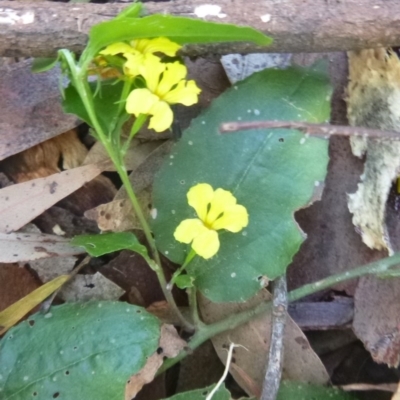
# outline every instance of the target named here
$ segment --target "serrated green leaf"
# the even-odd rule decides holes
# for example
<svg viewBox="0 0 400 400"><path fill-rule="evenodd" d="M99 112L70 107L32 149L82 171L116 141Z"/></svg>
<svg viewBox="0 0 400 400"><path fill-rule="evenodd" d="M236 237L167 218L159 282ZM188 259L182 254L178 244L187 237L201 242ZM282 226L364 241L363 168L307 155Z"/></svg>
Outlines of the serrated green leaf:
<svg viewBox="0 0 400 400"><path fill-rule="evenodd" d="M281 384L277 398L277 400L327 400L325 399L334 400L355 400L355 397L345 392L335 388L331 388L323 386L312 385L299 382L283 381Z"/></svg>
<svg viewBox="0 0 400 400"><path fill-rule="evenodd" d="M164 400L204 400L214 387L215 385L200 389L198 389L177 394ZM223 384L216 392L212 398L212 400L230 400L231 396L228 390L227 390Z"/></svg>
<svg viewBox="0 0 400 400"><path fill-rule="evenodd" d="M113 232L115 233L95 234L83 235L75 236L71 241L72 245L84 247L87 252L92 256L98 257L110 253L121 250L131 250L141 255L146 258L148 255L146 247L141 244L133 233L129 232Z"/></svg>
<svg viewBox="0 0 400 400"><path fill-rule="evenodd" d="M33 73L38 73L47 71L51 69L58 63L59 59L58 57L52 58L36 58L33 60L31 69Z"/></svg>
<svg viewBox="0 0 400 400"><path fill-rule="evenodd" d="M248 209L250 225L237 235L229 232L220 233L220 249L216 256L209 260L196 257L186 269L195 279L195 285L214 302L243 301L255 294L260 288L259 280L264 276L274 279L285 271L304 239L303 235L294 219L294 212L308 204L316 187L325 179L328 160L328 144L326 140L308 137L295 130L257 130L221 135L218 130L220 124L227 121L290 120L316 122L325 122L329 117L329 102L331 90L326 74L316 69L291 68L286 70L267 70L259 72L226 92L213 102L209 109L193 121L173 150L170 158L163 166L155 181L153 198L157 216L152 222L158 247L171 260L180 264L184 261L188 246L174 241L173 231L183 219L196 217L194 211L187 203L186 194L193 185L204 182L233 192L239 203Z"/></svg>
<svg viewBox="0 0 400 400"><path fill-rule="evenodd" d="M115 125L118 117L119 103L123 85L123 82L107 81L102 81L100 90L96 92L97 86L97 82L92 82L89 84L92 94L97 93L93 97L93 102L96 114L104 132L109 133ZM74 86L71 83L64 91L63 107L65 112L77 115L81 119L93 127L90 119L79 95ZM129 115L125 113L125 120Z"/></svg>
<svg viewBox="0 0 400 400"><path fill-rule="evenodd" d="M250 27L244 27L228 24L223 24L167 15L160 15L156 14L147 17L137 18L117 17L116 19L98 24L92 27L89 34L89 41L87 46L81 57L82 64L89 62L102 48L115 42L146 38L166 37L180 44L193 43L230 42L241 41L253 42L259 45L268 45L272 43L272 39L266 36L262 33Z"/></svg>
<svg viewBox="0 0 400 400"><path fill-rule="evenodd" d="M91 302L87 303L73 303L52 307L49 314L36 314L9 331L0 343L0 387L2 400L50 399L59 397L65 400L74 400L123 399L126 380L142 368L151 354L157 349L160 331L159 320L141 308L120 302Z"/></svg>

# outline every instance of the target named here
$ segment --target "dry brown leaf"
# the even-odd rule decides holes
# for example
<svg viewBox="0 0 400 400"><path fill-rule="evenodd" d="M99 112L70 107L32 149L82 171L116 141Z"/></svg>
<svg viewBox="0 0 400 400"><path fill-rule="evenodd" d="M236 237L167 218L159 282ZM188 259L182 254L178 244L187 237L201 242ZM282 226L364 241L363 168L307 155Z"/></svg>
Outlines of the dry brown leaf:
<svg viewBox="0 0 400 400"><path fill-rule="evenodd" d="M136 146L133 150L138 149L137 155L139 160L143 161L137 165L130 175L130 180L137 196L140 204L146 215L149 216L151 204L151 187L155 174L158 170L172 147L172 141L165 141L160 145L159 141ZM120 188L112 202L101 205L93 209L86 211L84 215L89 219L96 221L100 230L105 231L125 231L131 229L142 229L134 213L131 204L127 199L127 195L124 187Z"/></svg>
<svg viewBox="0 0 400 400"><path fill-rule="evenodd" d="M107 231L120 232L132 229L142 229L141 225L134 212L132 205L128 199L123 199L119 200L112 200L114 201L99 206L85 212L84 215L88 219L96 221L100 230L103 231ZM137 194L137 198L142 209L147 217L149 216L151 201L151 193L150 188L146 189Z"/></svg>
<svg viewBox="0 0 400 400"><path fill-rule="evenodd" d="M59 294L62 299L68 302L78 301L101 300L117 300L126 292L113 282L105 277L99 272L97 272L93 275L81 275L79 274L75 276L61 288Z"/></svg>
<svg viewBox="0 0 400 400"><path fill-rule="evenodd" d="M75 265L76 261L76 257L54 257L50 258L46 258L38 260L33 260L29 262L29 266L36 272L40 279L43 283L47 282L61 275L66 275L71 273Z"/></svg>
<svg viewBox="0 0 400 400"><path fill-rule="evenodd" d="M1 111L0 124L0 160L22 151L75 127L80 123L77 117L63 112L61 107L60 94L58 89L60 72L58 68L39 74L31 72L31 59L0 68L0 107Z"/></svg>
<svg viewBox="0 0 400 400"><path fill-rule="evenodd" d="M396 391L393 396L391 400L400 400L400 382L399 384Z"/></svg>
<svg viewBox="0 0 400 400"><path fill-rule="evenodd" d="M84 185L93 179L101 173L103 168L101 164L93 164L69 170L43 178L41 178L7 187L0 190L0 232L8 233L19 229L56 203Z"/></svg>
<svg viewBox="0 0 400 400"><path fill-rule="evenodd" d="M81 165L88 151L79 139L75 130L71 130L53 138L48 140L9 158L2 163L2 169L6 175L10 177L15 183L19 183L51 175L60 172L60 163L63 170L75 168Z"/></svg>
<svg viewBox="0 0 400 400"><path fill-rule="evenodd" d="M127 170L135 170L143 163L150 153L156 149L163 142L159 141L142 142L134 138L128 150L124 160ZM96 163L108 160L109 157L102 143L98 141L94 145L90 150L85 159L83 163L85 165ZM110 164L106 171L115 171L115 167L111 164Z"/></svg>
<svg viewBox="0 0 400 400"><path fill-rule="evenodd" d="M269 345L271 324L271 318L270 314L264 314L237 328L219 335L212 339L213 344L221 360L225 363L226 357L226 352L231 342L243 346L244 348L239 347L234 350L234 361L230 368L230 372L240 386L250 395L260 395L266 366ZM301 330L288 315L285 331L284 346L284 354L282 379L310 382L316 384L324 384L329 381L329 376L323 364L311 347L307 339ZM270 300L271 296L268 291L264 290L245 303L213 303L204 297L199 297L199 304L202 315L206 323L211 323L230 315L250 308L262 301Z"/></svg>
<svg viewBox="0 0 400 400"><path fill-rule="evenodd" d="M400 278L381 279L373 276L369 276L360 279L355 295L355 304L353 324L353 328L356 335L364 344L376 362L384 363L392 367L398 367L400 359Z"/></svg>
<svg viewBox="0 0 400 400"><path fill-rule="evenodd" d="M159 343L159 347L153 355L149 357L144 367L139 372L129 378L125 390L125 400L131 400L135 398L137 394L142 388L146 384L152 381L160 366L162 365L164 357L173 358L186 346L186 342L180 338L175 328L171 325L167 325L163 324L161 327L161 331Z"/></svg>
<svg viewBox="0 0 400 400"><path fill-rule="evenodd" d="M72 246L69 239L62 238L58 236L52 235L33 233L12 233L6 234L0 232L0 262L4 263L15 262L22 262L51 257L63 257L81 254L85 252L81 247Z"/></svg>

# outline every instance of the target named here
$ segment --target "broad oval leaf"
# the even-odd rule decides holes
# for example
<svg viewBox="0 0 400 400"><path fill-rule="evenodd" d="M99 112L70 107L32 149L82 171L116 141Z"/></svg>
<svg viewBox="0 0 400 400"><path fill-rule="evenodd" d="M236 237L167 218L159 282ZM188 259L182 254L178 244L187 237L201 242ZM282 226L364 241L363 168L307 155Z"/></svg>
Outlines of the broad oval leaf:
<svg viewBox="0 0 400 400"><path fill-rule="evenodd" d="M318 68L309 69L292 68L285 70L266 70L253 75L242 83L232 88L215 100L209 109L193 121L173 150L157 177L154 186L154 214L153 226L158 246L162 253L175 262L183 263L188 246L174 241L173 232L182 220L195 217L194 211L187 203L186 194L190 187L198 183L207 182L215 189L219 187L233 192L239 203L247 208L249 215L249 226L239 233L225 232L219 235L221 246L218 254L209 260L195 258L186 270L195 278L195 284L211 301L243 301L255 294L259 289L264 276L274 279L283 273L302 243L304 236L294 219L294 212L308 204L311 200L315 189L325 177L328 160L328 144L327 140L308 137L295 130L256 130L222 135L218 133L219 124L226 121L285 120L324 122L329 118L329 101L331 90L326 74Z"/></svg>
<svg viewBox="0 0 400 400"><path fill-rule="evenodd" d="M164 400L205 400L206 398L213 389L215 385L204 388L193 390L177 394ZM225 387L225 385L221 385L218 389L213 395L212 400L230 400L231 396L229 392Z"/></svg>
<svg viewBox="0 0 400 400"><path fill-rule="evenodd" d="M141 308L120 302L91 302L87 303L71 303L60 306L52 307L49 314L36 314L9 331L0 343L0 396L2 400L50 399L58 397L67 400L123 399L126 380L142 368L151 354L157 349L160 331L159 320Z"/></svg>
<svg viewBox="0 0 400 400"><path fill-rule="evenodd" d="M145 38L166 37L180 44L195 43L229 42L242 41L254 42L259 45L268 45L272 43L272 39L260 32L250 27L243 27L230 24L221 24L182 17L157 14L141 18L117 17L116 19L98 24L92 27L89 34L89 41L87 46L80 59L82 65L86 65L103 47L116 42Z"/></svg>
<svg viewBox="0 0 400 400"><path fill-rule="evenodd" d="M350 394L336 388L332 388L324 386L314 385L309 384L301 382L287 381L283 381L279 389L277 400L327 400L325 399L334 400L355 400L356 398Z"/></svg>

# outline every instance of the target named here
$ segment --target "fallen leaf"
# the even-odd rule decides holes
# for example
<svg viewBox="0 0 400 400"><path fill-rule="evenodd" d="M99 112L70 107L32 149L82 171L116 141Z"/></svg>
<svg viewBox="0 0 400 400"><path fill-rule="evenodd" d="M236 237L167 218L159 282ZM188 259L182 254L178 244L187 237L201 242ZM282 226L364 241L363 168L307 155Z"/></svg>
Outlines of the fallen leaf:
<svg viewBox="0 0 400 400"><path fill-rule="evenodd" d="M230 368L230 372L239 385L250 395L260 396L267 360L271 331L271 313L262 315L239 327L216 336L211 340L222 362L226 361L226 352L231 342L243 346L234 349L234 359ZM283 366L282 379L310 382L316 384L326 384L329 380L329 376L321 361L312 349L307 339L301 330L288 315L285 329ZM225 317L253 307L261 301L267 301L272 298L268 291L264 290L245 303L213 303L204 297L199 297L199 304L202 315L206 323L212 323Z"/></svg>
<svg viewBox="0 0 400 400"><path fill-rule="evenodd" d="M43 258L76 255L84 253L83 249L79 247L70 245L70 240L58 236L38 233L0 233L0 262L4 263L15 262L21 262L35 260Z"/></svg>
<svg viewBox="0 0 400 400"><path fill-rule="evenodd" d="M4 333L22 318L30 311L44 300L70 278L68 275L63 275L47 283L35 290L6 309L0 312L0 335Z"/></svg>
<svg viewBox="0 0 400 400"><path fill-rule="evenodd" d="M41 285L40 283L27 268L21 267L17 264L4 264L0 264L0 280L1 284L0 297L0 311L5 309L28 294L36 289Z"/></svg>
<svg viewBox="0 0 400 400"><path fill-rule="evenodd" d="M55 68L44 73L37 74L31 72L31 59L0 68L0 108L2 112L0 122L0 160L20 152L77 126L79 122L76 116L65 114L62 110L59 90L60 68Z"/></svg>
<svg viewBox="0 0 400 400"><path fill-rule="evenodd" d="M39 277L42 282L47 282L61 275L71 274L76 262L76 257L53 257L51 258L46 258L38 260L33 260L29 262L29 266L37 273Z"/></svg>
<svg viewBox="0 0 400 400"><path fill-rule="evenodd" d="M161 334L157 351L149 357L144 367L137 373L128 380L125 391L125 400L131 400L135 398L137 394L142 388L146 384L152 381L159 368L162 364L165 357L171 358L176 356L187 344L184 340L180 338L175 328L171 325L167 325L163 324L161 327Z"/></svg>
<svg viewBox="0 0 400 400"><path fill-rule="evenodd" d="M99 175L102 171L102 164L92 164L65 171L43 178L36 179L4 188L0 190L0 232L4 232L8 233L19 229L39 215L44 211L79 188Z"/></svg>
<svg viewBox="0 0 400 400"><path fill-rule="evenodd" d="M84 145L79 139L76 130L71 130L48 140L47 140L20 153L13 156L2 162L2 171L16 183L25 182L34 179L45 177L59 172L63 170L80 167L88 151Z"/></svg>
<svg viewBox="0 0 400 400"><path fill-rule="evenodd" d="M254 53L245 55L237 54L230 54L221 57L221 62L231 83L234 84L237 82L246 78L252 74L267 68L287 68L291 63L292 54L276 53L265 54L261 53Z"/></svg>
<svg viewBox="0 0 400 400"><path fill-rule="evenodd" d="M396 391L393 396L391 400L400 400L400 382L399 384Z"/></svg>
<svg viewBox="0 0 400 400"><path fill-rule="evenodd" d="M143 211L148 218L150 214L151 203L151 187L155 175L172 147L172 141L165 141L161 144L149 143L147 147L143 145L137 145L132 151L138 148L138 160L142 162L137 162L136 167L131 169L130 180ZM89 219L96 221L100 230L105 231L115 231L120 232L132 229L141 229L141 226L134 212L131 203L127 198L126 189L122 186L117 193L113 201L99 206L90 210L86 211L84 215Z"/></svg>
<svg viewBox="0 0 400 400"><path fill-rule="evenodd" d="M391 367L398 367L400 360L400 278L383 279L371 276L367 276L360 279L355 295L354 317L353 322L353 329L357 337L363 342L365 347L371 354L374 360L379 363L384 363Z"/></svg>
<svg viewBox="0 0 400 400"><path fill-rule="evenodd" d="M68 302L96 300L118 300L125 292L123 289L105 277L99 272L97 272L93 275L83 275L79 274L74 277L60 290L59 294L62 299Z"/></svg>
<svg viewBox="0 0 400 400"><path fill-rule="evenodd" d="M390 255L393 251L385 222L387 200L393 182L400 172L400 142L396 140L384 140L353 137L351 141L353 154L359 157L366 155L364 170L356 192L348 196L348 208L353 215L353 223L360 232L364 243L371 248L381 250L388 250ZM397 131L400 131L400 119L397 114L397 99L400 93L396 82L400 69L400 60L395 53L388 54L385 48L349 52L349 63L348 112L350 125Z"/></svg>
<svg viewBox="0 0 400 400"><path fill-rule="evenodd" d="M104 204L102 204L97 207L85 212L84 216L90 220L96 221L99 229L103 231L121 232L133 229L141 230L142 228L140 223L133 209L131 202L127 199L120 199ZM136 196L141 207L144 212L145 216L149 217L151 205L151 192L149 187L147 190L143 190L138 194Z"/></svg>
<svg viewBox="0 0 400 400"><path fill-rule="evenodd" d="M155 150L163 141L158 140L156 141L142 142L137 139L134 139L131 144L125 156L124 160L127 170L135 170L145 161L149 154ZM108 160L109 157L102 143L97 141L90 150L85 159L82 165L92 164ZM115 171L115 167L111 164L110 164L106 171Z"/></svg>

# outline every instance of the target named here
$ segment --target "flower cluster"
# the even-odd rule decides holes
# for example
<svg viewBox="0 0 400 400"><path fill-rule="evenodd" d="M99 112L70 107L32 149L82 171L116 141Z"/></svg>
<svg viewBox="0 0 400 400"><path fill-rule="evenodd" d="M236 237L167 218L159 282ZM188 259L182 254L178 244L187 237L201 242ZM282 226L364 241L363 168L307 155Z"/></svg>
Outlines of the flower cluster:
<svg viewBox="0 0 400 400"><path fill-rule="evenodd" d="M201 183L192 187L187 194L188 204L195 209L198 218L188 219L182 221L174 232L174 236L177 241L189 244L190 242L193 250L200 256L206 259L210 258L216 254L219 249L220 245L219 239L217 231L223 229L235 233L240 231L248 225L248 214L246 209L243 205L238 205L236 199L231 192L219 188L214 191L212 187L206 183Z"/></svg>
<svg viewBox="0 0 400 400"><path fill-rule="evenodd" d="M157 132L161 132L169 128L173 121L173 114L170 105L179 103L188 106L195 104L198 100L199 89L193 80L186 80L187 68L178 61L172 62L163 62L162 58L154 53L174 57L181 46L165 38L145 39L135 40L128 43L121 42L112 44L100 52L100 57L117 57L122 60L122 69L125 76L133 81L136 77L141 77L145 83L145 87L136 88L131 91L126 100L126 111L136 116L143 115L151 116L149 127Z"/></svg>

